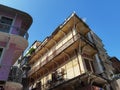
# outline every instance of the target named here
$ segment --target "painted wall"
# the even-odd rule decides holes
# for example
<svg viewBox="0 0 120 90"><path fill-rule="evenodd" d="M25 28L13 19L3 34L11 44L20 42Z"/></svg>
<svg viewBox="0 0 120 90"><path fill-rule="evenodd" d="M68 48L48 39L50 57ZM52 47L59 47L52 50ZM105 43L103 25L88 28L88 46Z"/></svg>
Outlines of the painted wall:
<svg viewBox="0 0 120 90"><path fill-rule="evenodd" d="M7 80L9 73L12 63L12 59L14 55L15 47L15 45L14 44L10 44L9 47L10 48L4 48L4 53L3 51L4 54L1 61L0 74L0 80L4 80L2 81Z"/></svg>
<svg viewBox="0 0 120 90"><path fill-rule="evenodd" d="M16 15L15 19L13 23L15 23L13 25L14 27L11 32L12 34L16 34L19 35L19 33L22 21L21 22L21 18Z"/></svg>
<svg viewBox="0 0 120 90"><path fill-rule="evenodd" d="M13 58L15 54L14 52L17 50L16 47L18 48L20 47L18 47L14 44L10 43L8 47L7 48L7 44L8 40L6 41L0 41L0 47L3 47L4 48L3 52L3 56L0 61L1 61L0 72L0 80L7 80L11 66L13 62ZM21 28L22 19L16 14L11 12L10 14L7 10L7 12L3 10L1 10L0 13L0 18L2 16L13 19L13 22L11 26L10 33L15 34L16 34L18 35L19 33L20 28L19 30L20 26Z"/></svg>

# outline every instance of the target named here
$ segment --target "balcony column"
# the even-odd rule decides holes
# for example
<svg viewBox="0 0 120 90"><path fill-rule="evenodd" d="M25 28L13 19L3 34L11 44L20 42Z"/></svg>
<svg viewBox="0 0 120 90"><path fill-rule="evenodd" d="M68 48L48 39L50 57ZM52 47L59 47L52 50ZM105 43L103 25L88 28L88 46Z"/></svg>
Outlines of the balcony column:
<svg viewBox="0 0 120 90"><path fill-rule="evenodd" d="M81 53L78 53L80 52L76 49L75 48L74 52L76 56L77 60L79 66L80 74L84 73L86 70L85 64L82 57Z"/></svg>
<svg viewBox="0 0 120 90"><path fill-rule="evenodd" d="M77 50L74 50L74 52L77 58L78 66L79 64L79 70L81 74L81 66L79 60L78 54Z"/></svg>

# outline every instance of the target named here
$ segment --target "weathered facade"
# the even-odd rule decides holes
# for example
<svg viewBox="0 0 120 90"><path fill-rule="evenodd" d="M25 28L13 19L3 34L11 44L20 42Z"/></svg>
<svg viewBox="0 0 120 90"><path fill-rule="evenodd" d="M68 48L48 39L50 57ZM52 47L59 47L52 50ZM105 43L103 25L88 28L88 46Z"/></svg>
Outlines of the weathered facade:
<svg viewBox="0 0 120 90"><path fill-rule="evenodd" d="M115 57L111 57L110 60L112 63L113 68L114 66L114 71L113 69L114 74L112 75L113 79L112 84L111 82L112 87L116 90L120 90L120 60L119 59Z"/></svg>
<svg viewBox="0 0 120 90"><path fill-rule="evenodd" d="M101 39L91 30L87 24L74 13L68 18L67 18L65 22L56 28L56 30L39 45L30 56L28 64L31 66L31 70L28 72L29 84L29 89L32 90L63 90L61 89L68 90L88 90L89 87L89 90L112 90L112 87L110 86L110 82L112 79L111 74L113 73L112 70L111 62L109 61L109 57L107 54Z"/></svg>
<svg viewBox="0 0 120 90"><path fill-rule="evenodd" d="M7 82L9 73L11 68L11 67L19 57L22 53L27 47L28 45L28 40L27 42L28 36L28 35L27 31L30 26L32 22L32 20L31 16L26 13L23 12L6 6L2 5L0 5L0 88L4 88L7 90L13 90L17 87L21 88L22 86L21 84L12 82L12 81ZM13 86L15 87L12 87ZM3 89L0 89L1 90Z"/></svg>
<svg viewBox="0 0 120 90"><path fill-rule="evenodd" d="M120 72L120 60L119 59L115 57L111 57L110 60L111 61L114 68L114 72L115 74L119 74Z"/></svg>

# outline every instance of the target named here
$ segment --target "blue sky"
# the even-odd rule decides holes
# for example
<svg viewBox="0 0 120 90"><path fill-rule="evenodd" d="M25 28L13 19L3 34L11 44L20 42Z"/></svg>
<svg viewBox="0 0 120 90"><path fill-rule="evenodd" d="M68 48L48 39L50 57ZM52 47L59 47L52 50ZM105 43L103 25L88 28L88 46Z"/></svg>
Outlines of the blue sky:
<svg viewBox="0 0 120 90"><path fill-rule="evenodd" d="M36 40L42 41L48 36L50 36L57 26L61 24L74 10L80 18L86 18L86 22L93 31L102 39L108 54L111 56L115 56L120 59L120 17L120 0L0 0L0 4L6 5L10 7L18 9L28 13L32 16L33 20L33 23L29 30L29 36L30 34L29 41L29 45L30 45Z"/></svg>

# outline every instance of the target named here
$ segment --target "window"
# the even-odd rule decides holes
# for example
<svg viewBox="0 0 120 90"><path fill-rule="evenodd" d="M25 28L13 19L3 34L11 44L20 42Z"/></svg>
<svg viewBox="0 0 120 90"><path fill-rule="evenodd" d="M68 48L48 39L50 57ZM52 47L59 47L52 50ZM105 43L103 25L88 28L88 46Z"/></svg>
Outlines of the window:
<svg viewBox="0 0 120 90"><path fill-rule="evenodd" d="M14 19L12 19L5 17L1 17L1 23L8 24L6 25L11 25L13 20Z"/></svg>
<svg viewBox="0 0 120 90"><path fill-rule="evenodd" d="M2 16L0 22L0 31L1 31L9 33L11 25L12 25L13 19L12 19Z"/></svg>
<svg viewBox="0 0 120 90"><path fill-rule="evenodd" d="M0 48L0 58L1 58L3 50L3 48Z"/></svg>
<svg viewBox="0 0 120 90"><path fill-rule="evenodd" d="M93 61L91 61L86 59L84 60L86 65L86 69L89 71L94 72L94 66Z"/></svg>
<svg viewBox="0 0 120 90"><path fill-rule="evenodd" d="M92 71L92 70L90 66L89 60L85 59L86 68L88 71Z"/></svg>

